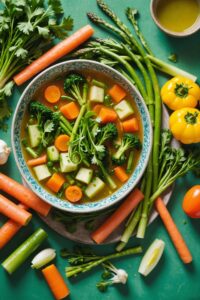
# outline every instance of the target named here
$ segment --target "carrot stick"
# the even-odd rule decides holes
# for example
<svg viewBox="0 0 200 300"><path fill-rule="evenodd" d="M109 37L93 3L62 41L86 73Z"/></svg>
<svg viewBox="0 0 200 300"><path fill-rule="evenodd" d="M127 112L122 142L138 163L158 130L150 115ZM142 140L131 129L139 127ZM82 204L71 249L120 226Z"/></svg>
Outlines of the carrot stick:
<svg viewBox="0 0 200 300"><path fill-rule="evenodd" d="M33 62L18 74L14 76L14 80L17 85L21 85L38 73L65 55L69 53L79 46L92 36L94 32L93 28L89 25L87 25L77 31L69 37L65 39L56 45L40 57Z"/></svg>
<svg viewBox="0 0 200 300"><path fill-rule="evenodd" d="M119 166L117 167L115 167L114 170L114 175L123 183L128 180L128 176L123 168L124 167Z"/></svg>
<svg viewBox="0 0 200 300"><path fill-rule="evenodd" d="M158 198L155 202L155 206L166 228L180 257L184 263L190 263L192 260L192 256L182 236L172 218L169 212L166 207L161 198Z"/></svg>
<svg viewBox="0 0 200 300"><path fill-rule="evenodd" d="M102 120L101 121L103 124L116 121L118 117L117 116L116 112L113 109L105 107L102 107L100 110L98 117Z"/></svg>
<svg viewBox="0 0 200 300"><path fill-rule="evenodd" d="M14 237L17 232L21 229L22 225L21 225L18 223L17 223L11 219L8 220L8 221L4 223L4 224L0 229L0 249L1 249ZM19 204L18 207L22 208L22 209L26 210L29 208L22 204Z"/></svg>
<svg viewBox="0 0 200 300"><path fill-rule="evenodd" d="M45 154L42 156L34 159L30 159L27 161L27 165L30 166L34 166L42 164L45 164L47 161L47 155Z"/></svg>
<svg viewBox="0 0 200 300"><path fill-rule="evenodd" d="M60 151L65 152L68 150L68 145L70 137L69 136L65 134L62 134L57 137L56 138L54 143L56 148Z"/></svg>
<svg viewBox="0 0 200 300"><path fill-rule="evenodd" d="M98 244L102 243L125 219L133 210L139 203L139 202L143 200L144 196L140 190L136 188L136 189L133 190L123 202L111 216L97 229L91 234L91 238Z"/></svg>
<svg viewBox="0 0 200 300"><path fill-rule="evenodd" d="M54 173L51 177L46 183L46 186L51 190L56 193L59 191L63 184L64 184L65 180L60 174L56 173Z"/></svg>
<svg viewBox="0 0 200 300"><path fill-rule="evenodd" d="M50 288L56 300L58 300L62 299L66 297L70 294L70 292L64 280L58 270L54 264L52 264L46 267L47 268L42 269L42 272L44 276L46 281Z"/></svg>
<svg viewBox="0 0 200 300"><path fill-rule="evenodd" d="M14 180L5 175L1 173L0 174L0 190L1 190L12 196L25 205L33 209L39 213L44 216L47 216L50 210L51 206L47 203L43 201L29 189L20 184Z"/></svg>
<svg viewBox="0 0 200 300"><path fill-rule="evenodd" d="M122 123L123 128L124 132L126 132L130 133L135 132L139 130L139 126L137 118L132 118L123 122Z"/></svg>
<svg viewBox="0 0 200 300"><path fill-rule="evenodd" d="M65 191L65 195L66 199L73 203L76 202L80 201L82 197L82 192L81 188L75 185L74 185L67 187Z"/></svg>
<svg viewBox="0 0 200 300"><path fill-rule="evenodd" d="M60 110L63 115L69 120L73 120L77 118L79 114L80 110L78 105L76 103L72 102L66 104L62 106L61 106Z"/></svg>
<svg viewBox="0 0 200 300"><path fill-rule="evenodd" d="M61 94L59 87L55 85L52 85L48 86L45 90L44 95L46 100L50 103L56 103L60 100Z"/></svg>
<svg viewBox="0 0 200 300"><path fill-rule="evenodd" d="M10 218L14 221L23 226L29 224L27 223L31 220L32 216L31 214L20 207L2 195L0 195L0 213Z"/></svg>

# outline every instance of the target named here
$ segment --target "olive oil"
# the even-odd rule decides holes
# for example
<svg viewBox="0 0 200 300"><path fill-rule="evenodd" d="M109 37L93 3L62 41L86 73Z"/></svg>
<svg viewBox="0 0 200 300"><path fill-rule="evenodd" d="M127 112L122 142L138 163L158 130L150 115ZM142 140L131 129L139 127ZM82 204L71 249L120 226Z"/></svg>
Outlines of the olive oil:
<svg viewBox="0 0 200 300"><path fill-rule="evenodd" d="M200 13L200 6L197 0L161 0L163 1L159 1L157 8L157 16L159 21L162 26L169 30L176 32L182 32L186 30L192 26L194 24L198 17Z"/></svg>

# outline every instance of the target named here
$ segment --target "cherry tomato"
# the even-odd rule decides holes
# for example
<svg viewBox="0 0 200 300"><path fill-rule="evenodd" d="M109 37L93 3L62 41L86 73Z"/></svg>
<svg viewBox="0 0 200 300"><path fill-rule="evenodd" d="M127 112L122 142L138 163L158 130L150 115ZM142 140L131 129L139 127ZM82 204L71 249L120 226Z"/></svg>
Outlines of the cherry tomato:
<svg viewBox="0 0 200 300"><path fill-rule="evenodd" d="M197 186L194 186L190 189L187 192L184 197L184 198L183 202L182 207L185 213L192 218L200 218L200 185L195 185Z"/></svg>

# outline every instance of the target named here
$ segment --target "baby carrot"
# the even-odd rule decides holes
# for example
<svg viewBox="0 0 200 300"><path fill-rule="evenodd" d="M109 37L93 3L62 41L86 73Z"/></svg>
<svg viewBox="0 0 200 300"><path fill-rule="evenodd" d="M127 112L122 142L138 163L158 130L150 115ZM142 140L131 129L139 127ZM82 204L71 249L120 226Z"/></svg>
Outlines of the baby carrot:
<svg viewBox="0 0 200 300"><path fill-rule="evenodd" d="M55 85L51 85L47 87L44 92L45 99L50 103L56 103L60 100L61 94L59 87Z"/></svg>
<svg viewBox="0 0 200 300"><path fill-rule="evenodd" d="M183 262L187 264L188 263L192 262L192 256L181 234L173 220L169 212L166 207L161 198L158 198L155 202L155 206L166 228L179 255Z"/></svg>
<svg viewBox="0 0 200 300"><path fill-rule="evenodd" d="M2 227L0 229L0 249L2 249L15 235L22 227L23 226L18 223L17 223L11 219L8 220L8 221L4 223ZM22 209L26 210L28 209L25 205L21 204L19 204L18 207L22 208Z"/></svg>
<svg viewBox="0 0 200 300"><path fill-rule="evenodd" d="M54 296L56 300L60 300L66 297L70 294L70 292L63 278L58 270L54 264L52 264L46 267L47 268L42 269L42 272L48 285L49 285L50 289Z"/></svg>
<svg viewBox="0 0 200 300"><path fill-rule="evenodd" d="M123 183L127 181L128 180L128 176L123 168L124 167L119 166L117 167L115 167L114 170L114 175Z"/></svg>
<svg viewBox="0 0 200 300"><path fill-rule="evenodd" d="M0 213L1 213L19 224L23 226L28 224L32 217L32 215L31 214L15 204L15 203L11 201L2 195L0 195Z"/></svg>
<svg viewBox="0 0 200 300"><path fill-rule="evenodd" d="M12 196L22 203L38 212L39 213L44 216L47 216L51 208L51 206L47 203L43 201L30 190L9 177L1 173L0 174L0 190L1 190Z"/></svg>
<svg viewBox="0 0 200 300"><path fill-rule="evenodd" d="M80 110L78 105L76 103L72 102L66 104L61 107L60 108L61 113L69 120L73 120L77 118L79 114Z"/></svg>
<svg viewBox="0 0 200 300"><path fill-rule="evenodd" d="M108 92L108 93L116 103L120 102L121 100L125 98L126 94L125 90L122 89L119 85L115 84Z"/></svg>
<svg viewBox="0 0 200 300"><path fill-rule="evenodd" d="M102 225L91 234L91 238L98 244L102 243L116 228L120 225L133 210L139 203L139 202L143 200L144 196L141 191L136 188L136 189L133 190L123 202L116 210L113 214L106 219Z"/></svg>
<svg viewBox="0 0 200 300"><path fill-rule="evenodd" d="M65 152L68 150L68 144L70 137L68 135L62 134L57 137L56 138L54 143L56 148L60 151Z"/></svg>
<svg viewBox="0 0 200 300"><path fill-rule="evenodd" d="M81 188L75 185L74 185L67 187L65 191L65 195L66 199L73 203L76 202L80 201L82 197L82 192Z"/></svg>
<svg viewBox="0 0 200 300"><path fill-rule="evenodd" d="M51 190L56 193L59 191L63 184L64 184L65 180L60 174L56 173L54 173L51 177L46 183L46 186Z"/></svg>
<svg viewBox="0 0 200 300"><path fill-rule="evenodd" d="M93 28L90 25L86 25L67 38L56 45L40 57L33 62L13 78L13 79L17 85L21 85L38 73L65 55L69 53L79 46L92 36L94 32Z"/></svg>
<svg viewBox="0 0 200 300"><path fill-rule="evenodd" d="M30 166L34 166L42 164L45 164L47 161L47 155L45 154L40 157L33 159L31 159L27 160L27 165Z"/></svg>

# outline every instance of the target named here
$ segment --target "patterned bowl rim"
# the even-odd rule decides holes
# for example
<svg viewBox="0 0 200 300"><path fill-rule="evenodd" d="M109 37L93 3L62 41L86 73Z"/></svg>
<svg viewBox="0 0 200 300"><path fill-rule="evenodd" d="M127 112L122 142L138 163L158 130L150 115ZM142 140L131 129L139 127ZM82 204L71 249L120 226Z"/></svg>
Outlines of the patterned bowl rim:
<svg viewBox="0 0 200 300"><path fill-rule="evenodd" d="M11 134L12 148L17 166L22 176L28 185L32 190L35 193L46 202L59 209L74 213L86 213L103 210L115 204L124 198L137 185L143 174L147 165L152 146L152 128L149 113L145 103L139 91L122 75L117 71L108 66L102 64L102 63L82 59L69 61L56 64L46 69L34 78L28 85L23 92L19 100L15 110L12 123ZM77 70L84 70L84 64L87 70L94 70L108 76L118 78L122 86L125 85L130 90L140 114L143 128L143 144L141 153L137 164L134 171L128 181L124 185L109 196L104 198L99 201L94 201L83 204L78 204L74 205L67 201L63 201L50 193L39 184L32 175L27 166L22 153L20 140L21 122L25 109L20 112L20 109L27 106L30 98L27 97L28 91L36 85L33 95L38 88L37 84L40 85L40 81L43 77L47 76L46 82L50 81L48 74L53 79L53 71L60 68L65 67L65 73L76 69L76 64L78 65ZM16 126L19 122L20 126Z"/></svg>

